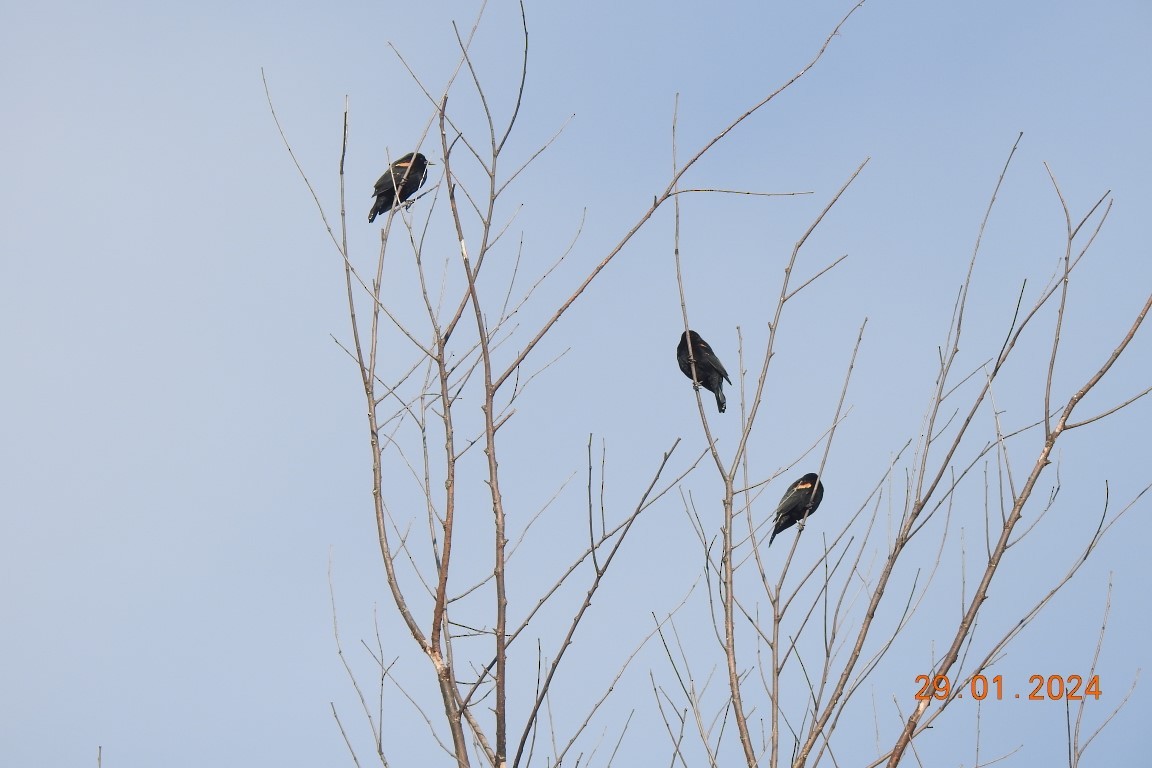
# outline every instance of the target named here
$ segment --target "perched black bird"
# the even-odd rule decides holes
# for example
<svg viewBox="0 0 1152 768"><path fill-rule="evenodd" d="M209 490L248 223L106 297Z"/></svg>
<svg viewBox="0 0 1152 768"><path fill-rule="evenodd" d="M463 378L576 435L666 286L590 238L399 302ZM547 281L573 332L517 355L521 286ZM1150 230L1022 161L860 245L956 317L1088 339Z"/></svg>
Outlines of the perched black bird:
<svg viewBox="0 0 1152 768"><path fill-rule="evenodd" d="M386 213L398 203L406 202L426 181L428 161L422 153L408 153L394 162L375 184L374 193L376 199L369 215L369 223L373 222L377 215Z"/></svg>
<svg viewBox="0 0 1152 768"><path fill-rule="evenodd" d="M814 514L822 500L824 488L816 473L808 473L794 483L780 501L776 511L774 529L769 541L769 547L776 535L797 523Z"/></svg>
<svg viewBox="0 0 1152 768"><path fill-rule="evenodd" d="M697 332L689 330L687 336L682 333L677 349L677 361L680 369L689 379L693 378L692 366L689 357L689 338L692 346L691 352L695 362L696 382L715 394L718 409L722 414L726 409L726 400L722 390L722 384L725 380L732 384L728 374L709 344L700 337Z"/></svg>

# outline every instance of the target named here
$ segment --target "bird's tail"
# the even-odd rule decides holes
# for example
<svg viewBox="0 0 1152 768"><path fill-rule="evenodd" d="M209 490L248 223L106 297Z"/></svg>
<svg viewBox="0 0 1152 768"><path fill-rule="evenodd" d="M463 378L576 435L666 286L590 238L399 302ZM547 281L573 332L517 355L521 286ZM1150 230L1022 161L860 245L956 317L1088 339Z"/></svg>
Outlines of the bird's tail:
<svg viewBox="0 0 1152 768"><path fill-rule="evenodd" d="M719 412L724 413L726 409L726 399L721 387L718 386L715 393L716 400Z"/></svg>

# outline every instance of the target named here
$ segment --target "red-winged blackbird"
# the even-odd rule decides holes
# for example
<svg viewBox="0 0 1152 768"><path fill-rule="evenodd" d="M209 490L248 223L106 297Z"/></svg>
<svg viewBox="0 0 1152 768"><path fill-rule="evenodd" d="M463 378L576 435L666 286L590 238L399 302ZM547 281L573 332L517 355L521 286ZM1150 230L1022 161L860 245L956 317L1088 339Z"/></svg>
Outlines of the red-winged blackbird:
<svg viewBox="0 0 1152 768"><path fill-rule="evenodd" d="M780 501L776 511L774 529L769 541L769 547L776 535L797 523L814 514L822 500L824 488L816 473L808 473L794 483Z"/></svg>
<svg viewBox="0 0 1152 768"><path fill-rule="evenodd" d="M428 162L422 153L408 153L390 165L388 169L375 184L374 193L376 199L369 215L369 223L373 222L377 215L386 213L397 203L403 203L415 193L425 182Z"/></svg>
<svg viewBox="0 0 1152 768"><path fill-rule="evenodd" d="M726 400L722 390L722 384L725 379L731 384L728 374L708 343L701 338L695 331L688 331L688 338L690 338L696 373L696 381L706 389L714 393L719 412L723 413L726 409ZM693 379L692 366L689 359L689 344L683 332L677 347L677 361L680 369L689 379Z"/></svg>

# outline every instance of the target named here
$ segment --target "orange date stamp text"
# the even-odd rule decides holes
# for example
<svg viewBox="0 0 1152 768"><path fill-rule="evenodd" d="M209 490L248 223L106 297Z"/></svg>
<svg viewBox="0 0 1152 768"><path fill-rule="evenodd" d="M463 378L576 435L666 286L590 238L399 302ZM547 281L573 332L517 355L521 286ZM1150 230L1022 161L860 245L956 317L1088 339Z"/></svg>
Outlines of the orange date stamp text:
<svg viewBox="0 0 1152 768"><path fill-rule="evenodd" d="M998 701L1005 698L1003 675L999 675L989 678L981 674L974 675L957 689L946 675L923 675L916 675L915 682L920 686L915 695L916 700L947 700L951 698L964 698L966 694L979 702L991 697ZM1037 674L1029 677L1030 692L1023 696L1019 693L1009 694L1009 698L1036 701L1052 700L1082 701L1088 698L1099 700L1101 693L1099 675L1093 675L1086 679L1079 674L1045 676Z"/></svg>

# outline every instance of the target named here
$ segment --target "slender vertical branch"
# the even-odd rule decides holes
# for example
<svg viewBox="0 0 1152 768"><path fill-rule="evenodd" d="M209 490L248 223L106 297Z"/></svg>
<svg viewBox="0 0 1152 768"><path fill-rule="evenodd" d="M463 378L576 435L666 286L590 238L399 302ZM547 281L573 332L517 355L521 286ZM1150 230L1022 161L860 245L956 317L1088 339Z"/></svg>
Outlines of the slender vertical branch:
<svg viewBox="0 0 1152 768"><path fill-rule="evenodd" d="M455 195L456 182L452 172L451 159L443 117L440 126L449 204L456 230L469 298L474 311L482 364L484 395L483 405L485 453L487 461L488 481L494 524L494 574L496 598L495 647L496 666L495 689L496 704L495 709L496 723L495 756L498 765L503 765L507 758L507 635L506 553L505 516L501 491L496 446L495 396L496 388L493 384L489 337L476 284L476 276L470 261L464 232Z"/></svg>

